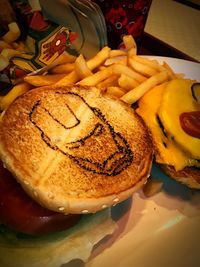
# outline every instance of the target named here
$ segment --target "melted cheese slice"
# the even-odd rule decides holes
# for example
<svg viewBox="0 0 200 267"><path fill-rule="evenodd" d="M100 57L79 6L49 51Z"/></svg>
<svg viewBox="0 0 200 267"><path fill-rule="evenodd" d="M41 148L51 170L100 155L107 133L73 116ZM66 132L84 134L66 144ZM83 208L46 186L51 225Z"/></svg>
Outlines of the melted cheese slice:
<svg viewBox="0 0 200 267"><path fill-rule="evenodd" d="M181 125L180 120L180 115L185 112L200 111L200 107L194 99L192 95L191 87L194 81L186 79L174 79L169 82L164 91L160 105L158 113L166 131L171 138L180 146L182 150L186 151L186 152L191 158L200 159L200 139L192 136L184 131Z"/></svg>
<svg viewBox="0 0 200 267"><path fill-rule="evenodd" d="M154 144L155 152L156 162L163 164L173 165L177 171L182 169L187 166L200 166L200 163L196 160L190 157L178 147L176 143L171 140L167 138L159 122L158 115L158 111L160 106L161 100L165 87L167 83L165 83L155 87L144 95L139 101L138 105L139 105L138 109L136 110L138 114L142 117L149 128L152 134Z"/></svg>

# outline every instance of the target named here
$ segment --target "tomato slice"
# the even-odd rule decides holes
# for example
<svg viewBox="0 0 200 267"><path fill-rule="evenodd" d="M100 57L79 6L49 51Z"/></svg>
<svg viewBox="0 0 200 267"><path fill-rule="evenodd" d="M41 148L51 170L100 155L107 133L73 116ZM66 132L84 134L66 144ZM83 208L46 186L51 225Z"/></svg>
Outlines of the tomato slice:
<svg viewBox="0 0 200 267"><path fill-rule="evenodd" d="M3 166L2 162L0 162L0 222L4 224L17 231L33 235L41 235L59 231L68 229L78 222L81 216L82 215L69 214L71 215L66 215L49 210L41 206L28 196L20 185L13 177L11 173L6 169Z"/></svg>
<svg viewBox="0 0 200 267"><path fill-rule="evenodd" d="M179 116L181 126L184 131L191 136L198 138L200 138L200 111L194 111L192 112L185 112L180 115L180 118Z"/></svg>

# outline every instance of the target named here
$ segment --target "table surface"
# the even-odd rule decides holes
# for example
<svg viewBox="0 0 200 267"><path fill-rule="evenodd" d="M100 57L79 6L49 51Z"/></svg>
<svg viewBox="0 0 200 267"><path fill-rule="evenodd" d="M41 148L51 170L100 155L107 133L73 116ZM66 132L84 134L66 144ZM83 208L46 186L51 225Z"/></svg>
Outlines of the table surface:
<svg viewBox="0 0 200 267"><path fill-rule="evenodd" d="M153 0L145 27L145 32L148 36L144 36L142 46L146 49L155 54L160 54L158 55L177 57L200 62L200 12L197 8L193 8L173 0ZM162 47L165 51L159 51ZM154 41L153 46L152 44L153 39ZM152 47L155 45L157 47ZM146 42L149 41L149 44Z"/></svg>
<svg viewBox="0 0 200 267"><path fill-rule="evenodd" d="M138 45L138 54L143 55L151 55L162 56L171 57L188 60L190 61L199 62L198 60L190 56L175 48L153 36L145 32L144 32L143 36L139 44Z"/></svg>

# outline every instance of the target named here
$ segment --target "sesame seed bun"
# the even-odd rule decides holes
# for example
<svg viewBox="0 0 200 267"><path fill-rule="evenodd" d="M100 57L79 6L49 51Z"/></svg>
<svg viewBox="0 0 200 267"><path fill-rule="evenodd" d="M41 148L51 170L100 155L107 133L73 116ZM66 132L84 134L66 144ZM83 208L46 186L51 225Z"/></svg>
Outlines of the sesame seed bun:
<svg viewBox="0 0 200 267"><path fill-rule="evenodd" d="M150 173L152 161L152 142L148 130L140 116L136 114L129 105L102 92L95 88L87 88L79 86L59 87L52 86L31 90L18 98L11 104L4 114L0 123L0 156L6 167L10 170L27 193L39 203L46 208L64 213L92 213L118 203L129 197L135 191L145 183Z"/></svg>

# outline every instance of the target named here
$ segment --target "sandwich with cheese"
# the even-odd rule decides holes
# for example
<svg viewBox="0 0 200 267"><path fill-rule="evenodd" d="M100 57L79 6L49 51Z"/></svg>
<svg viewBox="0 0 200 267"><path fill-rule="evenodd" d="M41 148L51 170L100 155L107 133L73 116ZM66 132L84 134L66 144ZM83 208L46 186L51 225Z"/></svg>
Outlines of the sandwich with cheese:
<svg viewBox="0 0 200 267"><path fill-rule="evenodd" d="M59 239L62 243L57 243L55 251L58 255L67 253L63 250L67 241L67 235L63 240L61 237L66 228L77 229L81 228L83 217L89 218L93 217L104 218L111 219L108 211L110 207L119 203L128 198L146 182L150 173L153 155L153 150L151 136L142 118L127 104L115 98L103 93L99 89L78 86L64 87L53 86L30 90L15 100L1 116L0 127L0 157L6 170L2 171L0 177L0 223L4 230L0 233L1 241L5 239L5 232L12 230L25 236L36 235L35 240L42 239L54 234L59 231ZM109 223L110 227L103 227L101 232L102 219L95 220L90 224L87 220L86 241L90 232L90 227L95 229L95 222L101 234L93 244L106 235L112 232L113 226L112 222ZM9 245L5 247L0 245L0 257L5 266L13 266L4 264L8 259L8 250L11 256L14 250L17 256L19 252ZM32 255L32 251L29 247L30 242L28 246L23 247L23 254ZM44 250L40 258L51 253L54 242L50 244L51 250ZM42 264L37 266L51 266ZM12 177L6 172L12 173ZM80 230L81 235L85 232ZM74 238L78 238L76 233Z"/></svg>
<svg viewBox="0 0 200 267"><path fill-rule="evenodd" d="M138 104L137 113L142 116L149 128L152 134L156 161L169 176L191 188L200 189L200 105L199 98L200 92L199 88L200 84L194 81L185 79L176 79L157 86L148 92L140 99Z"/></svg>

